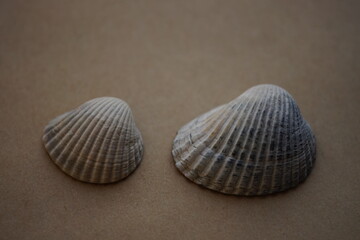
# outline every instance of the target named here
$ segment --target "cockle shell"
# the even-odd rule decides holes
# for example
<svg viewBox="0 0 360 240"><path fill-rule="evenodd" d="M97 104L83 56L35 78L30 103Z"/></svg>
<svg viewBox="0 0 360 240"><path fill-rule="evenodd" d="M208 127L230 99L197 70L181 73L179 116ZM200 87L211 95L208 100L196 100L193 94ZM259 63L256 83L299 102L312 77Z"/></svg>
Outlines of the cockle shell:
<svg viewBox="0 0 360 240"><path fill-rule="evenodd" d="M263 195L283 191L296 186L305 180L311 170L315 160L316 151L315 138L309 125L302 117L299 108L290 94L282 88L272 85L258 85L248 90L237 98L227 104L218 107L204 114L188 123L179 130L174 140L172 153L177 167L187 178L207 188L227 194L242 195Z"/></svg>
<svg viewBox="0 0 360 240"><path fill-rule="evenodd" d="M72 177L81 181L93 183L109 183L118 181L126 177L135 170L141 161L143 153L143 144L141 135L135 124L131 111L127 103L119 99L110 97L101 97L88 101L79 107L52 120L45 128L43 138L43 142L48 153L51 158L60 169Z"/></svg>

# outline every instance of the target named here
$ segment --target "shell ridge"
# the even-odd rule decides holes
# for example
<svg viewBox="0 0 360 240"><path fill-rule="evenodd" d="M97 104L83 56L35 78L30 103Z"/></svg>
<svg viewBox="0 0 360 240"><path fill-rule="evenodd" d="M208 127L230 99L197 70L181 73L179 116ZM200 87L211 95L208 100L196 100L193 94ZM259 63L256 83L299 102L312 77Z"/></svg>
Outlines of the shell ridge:
<svg viewBox="0 0 360 240"><path fill-rule="evenodd" d="M44 132L44 136L48 134L51 130L55 129L61 125L64 125L64 120L67 121L66 123L72 120L76 115L74 114L74 110L71 110L57 117L49 122L45 127Z"/></svg>
<svg viewBox="0 0 360 240"><path fill-rule="evenodd" d="M233 123L232 126L230 126L230 129L228 129L230 133L230 134L227 134L225 135L225 139L223 140L223 143L226 143L231 137L234 131L234 129L236 129L238 126L239 125L239 120L241 119L241 113L244 111L244 106L243 105L239 105L239 106L238 108L237 111L234 111L236 114L233 115L237 115L233 121ZM221 147L217 150L218 152L223 152L226 146L226 144L221 144ZM241 112L239 109L240 109L240 106L242 106ZM240 112L238 112L238 109ZM228 122L228 124L230 123ZM222 133L221 135L223 135ZM248 102L245 102L248 103ZM224 129L227 130L227 129Z"/></svg>
<svg viewBox="0 0 360 240"><path fill-rule="evenodd" d="M311 132L311 128L310 128L309 124L306 123L306 130L304 131L306 135L308 140L306 141L305 141L304 145L306 145L307 150L303 149L305 156L307 152L310 159L307 161L305 157L304 161L303 161L305 165L303 168L305 173L301 181L306 180L304 179L308 176L311 169L314 157L314 149L311 148L313 141L314 143L314 138Z"/></svg>
<svg viewBox="0 0 360 240"><path fill-rule="evenodd" d="M126 104L119 104L119 106L115 114L114 114L114 120L110 127L109 126L109 131L111 128L111 134L109 138L108 138L106 134L105 138L110 140L109 144L106 144L105 150L101 150L101 152L106 152L106 156L103 156L105 160L104 165L102 171L100 175L100 182L104 182L111 181L109 180L113 178L112 174L110 175L105 174L108 172L107 166L111 158L115 159L117 156L114 154L113 149L114 149L113 142L117 142L116 141L112 141L121 129L122 125L120 120L122 119L122 115L123 115L125 111L121 111L124 110L122 109L127 107ZM117 119L115 116L117 115L119 115ZM104 141L102 144L106 143ZM116 163L114 159L114 164Z"/></svg>
<svg viewBox="0 0 360 240"><path fill-rule="evenodd" d="M198 168L205 159L206 155L204 156L202 152L206 151L206 149L204 150L196 157L194 157L194 161L192 163L189 168L189 171L192 171L192 174L194 177L195 178L199 177L198 173L199 169L200 168ZM194 176L195 175L197 176Z"/></svg>
<svg viewBox="0 0 360 240"><path fill-rule="evenodd" d="M124 177L128 176L136 167L138 165L135 161L136 156L134 155L130 158L130 153L134 152L135 150L140 148L140 147L137 143L142 141L142 139L138 136L134 134L133 134L136 130L137 129L136 125L132 116L132 113L130 109L127 110L130 110L125 113L127 114L122 115L122 118L124 123L127 127L121 129L123 130L122 135L125 134L120 143L118 148L119 152L115 153L117 155L121 155L122 158L127 159L127 161L121 161L116 167L119 171L118 170L120 176ZM131 144L122 144L127 142L127 138ZM130 161L135 163L134 165L130 165ZM129 171L124 173L124 169ZM117 173L114 170L113 173ZM132 136L131 138L129 137ZM117 168L119 167L120 169Z"/></svg>
<svg viewBox="0 0 360 240"><path fill-rule="evenodd" d="M305 146L303 146L303 136L302 138L303 133L302 129L304 129L304 127L306 124L305 120L303 118L302 121L296 121L297 125L296 124L297 131L295 131L295 135L297 140L296 142L299 142L300 146L297 146L301 149L300 150L296 150L298 149L294 146L296 159L297 159L297 163L295 164L294 162L293 167L295 172L294 173L292 177L293 186L295 186L301 182L300 176L301 178L302 164L302 158L300 154L301 152L305 153ZM306 153L304 157L306 158Z"/></svg>
<svg viewBox="0 0 360 240"><path fill-rule="evenodd" d="M262 123L264 111L263 111L267 106L267 96L269 95L269 91L264 91L261 95L265 94L262 100L260 101L259 106L254 116L252 126L256 126L255 127L250 129L255 129L254 132L253 137L250 137L250 141L251 141L249 150L248 150L245 158L245 162L246 166L250 166L253 165L253 171L249 172L246 178L244 179L248 180L244 183L244 189L248 189L248 190L244 192L247 195L249 191L253 190L254 189L249 189L250 184L253 179L255 173L258 168L259 167L257 161L256 163L252 157L252 156L254 152L254 149L257 145L257 138L260 133L261 135L260 124ZM269 89L265 89L263 90L267 90ZM249 141L249 137L248 140L246 141Z"/></svg>
<svg viewBox="0 0 360 240"><path fill-rule="evenodd" d="M239 114L241 115L246 112L247 108L251 106L251 108L246 114L246 116L242 121L239 127L239 130L235 138L235 139L234 143L229 152L229 156L233 156L233 157L236 161L232 168L228 177L225 182L225 186L227 186L231 188L234 188L230 185L232 185L233 177L235 169L239 166L245 166L240 163L241 162L240 155L233 151L235 151L237 145L239 146L244 144L240 142L241 135L243 132L245 127L251 112L251 111L255 106L253 103L252 107L250 104L252 103L251 98L247 98L247 100L246 104L243 109L243 111Z"/></svg>
<svg viewBox="0 0 360 240"><path fill-rule="evenodd" d="M138 139L135 143L133 147L135 165L134 168L134 170L139 163L139 161L141 158L143 150L142 137L140 132L138 128L136 128L138 127L134 128L134 137L135 135Z"/></svg>
<svg viewBox="0 0 360 240"><path fill-rule="evenodd" d="M82 128L87 128L86 123L88 122L81 120L87 116L85 112L81 112L83 113L78 115L80 116L74 120L73 124L73 128L68 125L67 126L62 128L62 135L58 136L60 135L57 134L58 143L51 150L50 155L54 156L56 164L59 166L64 163L61 160L61 156L63 156L64 152L68 151L68 145L72 143L76 136L76 141L80 138L80 134L79 136L78 133ZM59 147L65 145L65 147L56 155L54 155L54 153ZM69 134L69 132L72 128L77 129L72 133L74 134Z"/></svg>
<svg viewBox="0 0 360 240"><path fill-rule="evenodd" d="M181 150L182 150L189 146L193 145L193 143L188 144L190 143L189 142L185 140L189 138L188 133L188 132L192 132L196 129L197 131L201 131L205 128L207 128L207 125L211 126L211 129L201 137L196 140L195 142L204 142L204 138L205 139L209 138L218 127L224 120L224 119L220 117L220 119L215 123L217 124L210 124L214 121L212 117L216 114L220 114L220 113L226 105L221 105L212 110L203 114L199 117L195 119L181 128L178 134L174 140L174 145L178 142L183 142L183 144L181 145L177 144L178 146L174 149L173 150L173 155L176 161L178 155L179 161L183 161L184 157L185 159L188 158L183 156L185 155L181 155ZM210 120L205 121L201 119L207 119L208 117ZM187 152L187 155L192 154L189 152ZM184 163L180 164L184 166ZM201 120L201 124L200 125L200 120Z"/></svg>
<svg viewBox="0 0 360 240"><path fill-rule="evenodd" d="M184 155L185 153L181 154L181 150L183 150L187 148L192 147L195 142L203 142L203 138L198 139L197 141L193 141L192 139L192 135L190 132L190 135L184 134L175 138L173 144L177 146L177 147L173 149L173 155L175 158L175 162L178 162L178 159L186 159L186 155ZM186 153L187 154L190 154L190 151Z"/></svg>
<svg viewBox="0 0 360 240"><path fill-rule="evenodd" d="M289 162L292 162L293 159L288 159L289 151L288 153L288 148L291 143L291 134L292 130L291 128L291 124L287 126L287 128L288 134L284 134L283 138L285 143L283 149L284 149L284 153L282 156L283 167L281 169L280 176L278 177L279 181L279 186L278 191L281 191L288 188L289 187L286 182L287 173ZM289 123L292 122L292 111L290 111L291 99L288 97L286 97L286 102L287 110L286 110L288 114L287 118L285 118L285 122Z"/></svg>
<svg viewBox="0 0 360 240"><path fill-rule="evenodd" d="M142 151L143 147L143 144L142 144L138 141L137 140L136 145L135 143L133 150L134 148L134 157L135 165L134 170L139 163L139 159L140 160L139 156L142 155L139 150L140 150L140 147ZM136 137L137 135L140 139L141 137L138 129L136 135Z"/></svg>
<svg viewBox="0 0 360 240"><path fill-rule="evenodd" d="M86 141L78 151L79 153L79 157L83 164L87 164L88 161L93 163L97 162L93 155L88 155L94 151L93 147L94 148L99 139L103 139L103 137L99 136L100 133L103 128L106 124L106 122L109 117L108 113L112 111L112 106L109 101L111 101L111 98L107 103L97 110L96 114L94 114L93 118L89 121L88 126L83 130L81 138L91 139L93 141ZM107 116L105 120L103 116Z"/></svg>
<svg viewBox="0 0 360 240"><path fill-rule="evenodd" d="M128 129L121 129L123 130L122 134L123 138L120 138L120 140L118 146L118 150L116 153L117 156L119 156L123 157L124 147L123 140L128 138L127 137L126 134L127 136ZM127 164L125 161L121 161L113 170L115 171L113 171L114 177L116 173L115 170L119 170L117 171L120 176L127 176L125 172L124 171L128 165ZM122 118L123 119L127 118L127 115L131 113L127 111Z"/></svg>
<svg viewBox="0 0 360 240"><path fill-rule="evenodd" d="M285 118L284 114L282 114L279 120L280 120L280 124L278 126L279 135L278 136L278 143L276 148L275 149L276 155L275 162L275 166L272 170L272 179L270 185L270 191L274 191L280 184L278 184L279 178L278 180L279 171L283 168L283 164L278 162L283 160L284 153L282 151L284 144L284 134L282 134L283 128L282 130L283 123L284 125ZM281 112L286 114L287 113L286 108L287 110L287 103L285 94L281 94L282 100L283 98L282 103L283 101Z"/></svg>
<svg viewBox="0 0 360 240"><path fill-rule="evenodd" d="M79 163L83 166L79 172L78 177L86 181L91 181L89 174L90 174L91 169L96 163L93 154L96 149L99 139L99 135L103 129L104 124L105 125L108 118L108 113L113 110L111 102L112 100L110 97L106 102L105 106L97 111L95 115L94 113L90 123L84 132L82 136L89 140L78 149Z"/></svg>
<svg viewBox="0 0 360 240"><path fill-rule="evenodd" d="M94 158L95 159L94 163L101 163L100 159L102 158L107 159L108 154L104 155L100 154L105 152L109 149L110 145L106 143L107 140L111 140L114 136L116 134L120 135L119 134L119 129L123 130L123 124L121 121L121 117L117 117L120 111L121 112L125 112L124 107L124 103L117 103L113 102L115 108L109 114L106 120L107 124L102 128L106 128L98 137L99 141L98 146L99 144L99 147ZM110 133L110 138L109 136Z"/></svg>
<svg viewBox="0 0 360 240"><path fill-rule="evenodd" d="M200 168L196 168L196 173L194 167L196 166L203 166L203 163L208 161L209 160L208 158L209 156L205 154L206 155L202 154L206 151L207 151L206 147L202 141L201 145L202 146L198 148L201 149L199 154L192 163L189 167L184 164L183 165L182 159L175 157L174 157L176 164L175 164L179 170L184 171L184 172L191 171L192 177L196 179L195 175L199 177L201 172L203 169L202 167Z"/></svg>
<svg viewBox="0 0 360 240"><path fill-rule="evenodd" d="M57 128L51 127L53 131L55 131L55 132L52 139L51 140L46 142L46 145L50 146L53 145L52 147L49 147L49 152L51 156L58 148L62 144L67 141L71 138L71 134L67 134L71 128L70 126L75 124L76 126L80 124L78 121L80 119L84 116L85 112L82 112L82 114L78 114L77 115L75 111L72 111L72 113L70 117L68 117L69 121L62 123L66 125L59 126L59 122L57 127L59 127L61 131L54 130ZM61 152L59 152L59 154L55 157L58 157Z"/></svg>
<svg viewBox="0 0 360 240"><path fill-rule="evenodd" d="M69 151L68 155L64 157L65 161L63 164L63 170L70 175L80 179L80 180L89 182L89 178L81 178L80 174L84 168L88 168L92 166L91 161L88 159L92 157L91 155L87 156L83 155L84 151L88 151L89 147L87 139L92 139L90 138L94 132L98 133L99 129L99 123L105 124L104 120L98 115L104 114L109 107L109 101L105 101L104 105L93 108L92 114L85 118L86 123L84 127L76 129L80 132L78 137L73 139L72 143L70 143ZM90 101L89 103L91 104L97 101ZM93 139L92 143L95 143L95 139ZM87 152L90 154L92 152Z"/></svg>
<svg viewBox="0 0 360 240"><path fill-rule="evenodd" d="M128 162L127 175L129 175L133 169L135 169L136 166L135 161L135 156L133 146L128 147L129 151L127 151L127 155L129 160ZM135 129L133 128L128 131L128 138L134 139L133 138L134 135L135 137Z"/></svg>
<svg viewBox="0 0 360 240"><path fill-rule="evenodd" d="M76 129L71 137L68 138L70 139L63 142L67 145L63 148L62 154L58 157L60 160L63 155L63 162L59 161L58 164L60 164L64 170L64 171L68 172L73 165L77 163L74 161L69 161L73 156L74 154L79 153L81 159L82 148L87 145L85 144L82 145L83 141L80 139L84 139L84 135L89 131L93 125L95 120L96 120L95 126L97 126L97 123L101 121L101 118L93 117L100 113L103 107L107 106L108 102L104 100L103 104L95 106L92 110L98 114L94 115L94 114L90 115L82 114L76 123L71 127L70 127L68 131L72 131L72 129Z"/></svg>
<svg viewBox="0 0 360 240"><path fill-rule="evenodd" d="M247 128L246 136L242 145L241 150L238 154L238 159L241 159L241 155L246 152L244 151L249 138L251 129L253 129L256 114L259 110L262 101L254 101L253 107L249 111L246 121L245 125L246 127L247 122L250 121L250 123ZM240 171L240 176L236 183L235 184L235 189L238 189L240 192L243 191L240 187L243 183L244 179L244 176L248 170L250 165L248 159L245 162L241 172ZM256 100L261 98L262 94L258 94L256 98ZM251 113L255 113L255 117L253 114Z"/></svg>
<svg viewBox="0 0 360 240"><path fill-rule="evenodd" d="M114 125L118 124L117 118L115 117L118 112L122 110L123 103L117 103L113 101L108 105L112 105L115 109L111 111L107 117L104 121L104 124L101 128L99 135L97 135L97 139L100 141L96 144L100 147L95 151L94 160L94 165L92 171L90 175L91 182L99 182L102 176L104 168L106 171L106 166L109 160L107 157L102 154L104 151L104 146L108 139L108 135L111 131L112 135L115 132ZM106 128L105 124L108 120L107 127ZM100 170L100 167L102 167L102 170ZM105 149L107 150L106 146Z"/></svg>
<svg viewBox="0 0 360 240"><path fill-rule="evenodd" d="M307 153L306 155L307 150L305 145L307 144L302 142L304 141L303 136L307 134L303 131L301 131L301 127L302 129L306 129L302 126L304 126L305 120L304 122L299 128L300 130L298 135L300 140L301 140L300 145L301 143L301 148L300 152L296 155L298 155L297 158L298 159L297 164L297 180L295 180L299 183L302 182L302 173L304 169L303 170L303 165L304 163L306 167L306 161L302 159L304 158L305 160L306 158ZM302 146L303 145L304 143L304 146Z"/></svg>
<svg viewBox="0 0 360 240"><path fill-rule="evenodd" d="M42 136L44 136L50 131L56 127L58 125L65 119L70 115L71 115L73 111L68 111L70 112L67 112L59 116L52 120L46 125L44 131L44 135ZM74 116L69 117L71 118Z"/></svg>
<svg viewBox="0 0 360 240"><path fill-rule="evenodd" d="M267 155L268 157L271 151L273 157L272 159L266 158L266 162L264 167L265 171L261 179L261 185L259 189L261 194L264 194L272 191L272 187L271 183L273 180L275 170L279 164L278 164L277 160L279 152L277 151L279 143L276 139L279 139L281 130L280 125L281 127L281 122L283 118L283 112L285 93L278 88L274 90L277 97L277 102L275 102L276 109L274 113L276 118L273 123L271 129L271 133L270 144L268 144Z"/></svg>
<svg viewBox="0 0 360 240"><path fill-rule="evenodd" d="M61 128L58 134L62 134L62 137L66 135L67 129L75 123L82 117L88 113L88 110L92 107L89 103L86 107L82 108L79 107L68 112L64 114L64 115L68 113L66 120L66 122L60 121L59 121L54 125L52 126L53 130L55 128ZM97 103L99 104L103 103L101 102ZM51 120L50 123L48 124L51 124ZM70 115L71 113L71 117Z"/></svg>
<svg viewBox="0 0 360 240"><path fill-rule="evenodd" d="M262 178L265 172L264 169L264 161L261 165L259 162L260 162L261 154L263 150L263 144L265 143L265 139L268 132L267 133L267 128L266 128L271 120L269 117L272 113L272 109L267 111L266 112L264 117L263 115L265 111L263 109L260 119L256 128L257 130L255 134L254 135L255 137L252 144L252 149L253 149L256 141L256 136L260 135L259 136L261 139L259 144L255 144L260 147L259 148L255 156L254 162L255 170L252 175L250 179L249 184L247 187L252 186L252 190L256 191L256 193L259 189L259 184L261 183L259 178ZM270 88L266 95L270 95L269 100L265 102L264 109L268 109L272 107L274 103L273 103L276 98L276 94L272 93L274 92ZM269 141L266 141L267 145L269 145ZM261 128L259 127L263 124L264 126ZM249 152L253 152L253 150L252 150ZM259 171L256 170L261 170Z"/></svg>
<svg viewBox="0 0 360 240"><path fill-rule="evenodd" d="M273 184L275 170L278 164L278 160L277 162L279 151L276 150L278 149L280 144L278 140L277 142L276 139L279 139L281 131L281 122L283 118L283 114L284 104L281 103L283 103L284 95L278 89L279 98L278 102L280 102L280 111L279 109L280 114L277 114L277 118L276 123L278 123L279 124L275 124L273 129L271 130L275 133L274 135L274 139L270 140L274 142L274 146L272 151L271 147L270 145L270 149L273 153L273 161L274 167L271 168L270 173L270 174L265 177L269 179L262 182L267 185L262 186L266 189L262 191L267 191L271 192Z"/></svg>
<svg viewBox="0 0 360 240"><path fill-rule="evenodd" d="M278 154L280 153L278 152L283 150L285 144L283 143L287 140L284 138L286 138L285 134L281 134L282 130L282 126L284 126L285 118L286 120L286 114L285 116L282 114L281 118L280 119L280 126L278 126L279 130L279 137L280 141L279 144L281 148L280 150L279 147L275 148L276 150L275 166L277 166L273 168L272 178L273 177L271 182L270 189L272 191L277 191L282 190L278 188L281 187L281 183L279 181L279 176L280 174L280 177L284 167L283 164L279 165L279 161L282 161L286 159L284 156L286 154ZM283 113L283 111L285 114L288 113L288 102L286 97L284 93L281 94L281 95L283 99L284 103L282 107L286 110L284 110L280 111Z"/></svg>
<svg viewBox="0 0 360 240"><path fill-rule="evenodd" d="M102 162L101 157L99 154L101 151L101 142L102 144L104 140L106 140L104 133L99 136L102 136L98 138L98 143L93 143L96 145L100 145L100 148L96 149L95 150L96 155L94 160L89 158L94 166L91 172L89 171L83 173L83 175L89 175L90 178L92 182L97 182L101 181L98 178L100 177L95 170L100 168L97 166L102 166L106 168L103 161ZM110 113L109 118L111 118L117 124L118 124L121 130L121 133L119 134L116 129L112 129L112 131L119 135L123 133L125 129L123 128L124 124L123 119L121 118L116 118L116 114ZM122 111L126 114L129 112L128 109L123 109L128 107L126 103L122 101L117 103L118 102L113 102L115 105L117 110ZM113 157L112 164L112 165L114 169L119 162L120 165L123 160L121 160L121 156L116 155ZM115 180L119 180L121 177L119 174L114 176ZM122 140L121 136L118 140L118 141L122 141ZM117 157L119 157L119 160L117 160ZM98 172L100 175L100 170Z"/></svg>
<svg viewBox="0 0 360 240"><path fill-rule="evenodd" d="M227 143L224 141L224 137L226 130L228 130L230 124L228 123L233 122L234 124L234 116L236 116L237 112L238 111L233 111L229 116L222 118L226 120L225 121L220 129L212 140L210 145L208 148L212 149L216 149L217 153L212 156L212 164L209 164L209 167L204 169L204 170L201 174L208 177L207 178L212 182L208 184L210 184L214 185L216 180L216 176L220 173L227 161L223 161L223 164L220 166L218 166L217 162L219 162L219 156L221 159L225 157L221 155L220 150L222 145ZM211 173L215 174L214 175L212 179L209 179L209 176L206 176ZM216 144L220 144L220 148L215 148ZM224 106L228 108L228 105Z"/></svg>
<svg viewBox="0 0 360 240"><path fill-rule="evenodd" d="M192 164L192 155L198 153L204 149L200 149L200 146L198 147L192 143L189 144L189 141L186 139L189 139L189 136L185 134L178 140L184 143L183 146L180 147L176 149L176 153L174 154L178 154L179 152L179 155L175 155L175 161L178 165L184 166ZM187 146L188 150L186 151L180 151L186 149ZM186 165L184 164L187 163Z"/></svg>
<svg viewBox="0 0 360 240"><path fill-rule="evenodd" d="M65 121L61 121L56 123L56 126L52 126L50 121L50 123L45 127L45 133L43 139L44 139L44 143L48 146L52 146L53 142L57 140L59 137L62 141L66 135L67 131L69 127L70 126L78 121L78 119L82 117L82 115L77 115L75 110L71 110L73 111L69 111L69 114L67 118L62 120L67 120ZM49 134L53 131L54 131L53 136L50 140L49 138ZM56 150L55 146L50 149L52 150ZM50 129L51 131L46 132L46 129ZM60 128L59 132L55 129ZM60 123L61 125L61 129L60 127Z"/></svg>
<svg viewBox="0 0 360 240"><path fill-rule="evenodd" d="M230 170L230 173L227 178L223 180L222 188L225 184L226 187L228 183L228 180L232 174L233 171L237 163L237 160L238 159L228 157L231 155L235 145L235 143L225 156L225 159L228 159L230 163L231 162L232 162L232 166ZM236 128L239 128L239 120L241 119L242 115L245 111L250 102L250 98L248 98L242 108L240 112L238 112L235 122L237 123L235 124L233 124L233 126L230 131L232 134ZM215 181L219 181L216 179L219 178L221 173L221 171L220 170L218 174L215 178ZM231 134L230 133L225 141L226 142L231 138ZM222 148L218 151L220 152L224 149ZM233 162L232 158L233 159L235 160ZM236 141L233 142L236 143ZM240 130L239 133L241 132ZM242 125L244 125L243 123Z"/></svg>
<svg viewBox="0 0 360 240"><path fill-rule="evenodd" d="M133 130L136 125L135 122L132 112L130 108L127 109L129 113L123 116L124 127L128 129Z"/></svg>
<svg viewBox="0 0 360 240"><path fill-rule="evenodd" d="M203 154L203 152L207 151L206 147L202 142L201 144L201 148L200 146L194 150L192 151L193 155L191 155L192 160L190 163L192 164L185 165L181 160L177 162L177 166L182 168L184 172L191 172L192 177L195 178L200 175L200 169L197 168L197 166L201 165L203 161L208 161L208 159Z"/></svg>
<svg viewBox="0 0 360 240"><path fill-rule="evenodd" d="M188 128L184 129L183 128L183 132L180 138L185 139L189 138L187 132L193 132L195 128L196 129L200 128L199 131L203 130L204 126L204 123L200 124L202 126L198 127L199 124L197 124L199 120L201 117L205 117L212 116L212 114L219 114L220 116L220 112L225 106L226 105L222 105L218 107L215 110L217 109L219 111L215 111L213 112L212 110L202 115L198 118L196 118L192 125L187 125L186 127ZM211 129L210 128L207 134L206 134L198 140L195 142L202 141L208 138L212 135L213 135L217 128L225 121L226 121L226 117L222 116L217 122L216 120L216 124L210 124L213 125ZM211 119L212 120L208 122L212 122L215 120ZM216 136L212 137L214 138Z"/></svg>
<svg viewBox="0 0 360 240"><path fill-rule="evenodd" d="M225 138L224 136L229 127L230 123L230 122L234 123L234 119L233 119L237 112L235 111L231 112L233 113L228 114L228 116L223 116L224 121L222 126L220 127L219 128L216 134L212 140L211 141L210 148L214 148L217 144L221 145L219 147L224 143ZM220 148L216 148L217 152Z"/></svg>
<svg viewBox="0 0 360 240"><path fill-rule="evenodd" d="M266 183L268 178L272 179L271 178L271 174L267 174L268 172L269 167L271 166L270 170L272 170L272 168L276 167L275 162L274 164L272 160L270 165L270 161L269 157L272 143L274 139L276 132L276 124L279 120L279 114L275 114L279 111L279 107L281 108L282 104L276 104L276 100L278 100L280 91L277 89L273 90L275 91L274 96L276 96L273 103L275 107L274 112L273 110L274 115L271 124L270 130L271 134L269 134L268 138L268 142L265 155L266 157L264 161L264 173L261 177L260 181L260 185L258 193L262 194L269 189L264 188L267 187Z"/></svg>
<svg viewBox="0 0 360 240"><path fill-rule="evenodd" d="M289 185L288 180L290 175L291 178L291 169L289 169L289 164L290 166L294 159L295 160L292 153L292 149L291 145L294 137L292 135L293 130L291 122L292 123L294 123L293 114L294 113L293 108L292 99L288 97L287 99L288 103L288 112L289 114L287 123L288 122L289 123L287 131L288 131L288 133L285 138L285 143L286 141L285 148L286 148L284 152L285 152L284 157L283 155L284 166L282 170L281 177L281 182L282 190L290 187L291 183ZM293 135L295 136L296 134Z"/></svg>
<svg viewBox="0 0 360 240"><path fill-rule="evenodd" d="M116 176L119 176L124 177L124 176L121 170L121 166L122 166L124 161L120 161L115 163L111 173L110 178L113 181L119 177ZM122 148L122 139L120 135L119 141L116 148L115 147L114 156L119 156L120 159L121 157L120 153L123 151ZM122 113L120 120L124 119L127 114L129 114L129 111L127 111ZM122 128L122 125L121 127L121 132L126 131L126 129Z"/></svg>
<svg viewBox="0 0 360 240"><path fill-rule="evenodd" d="M119 149L121 149L120 153L123 158L125 154L126 155L128 155L124 158L129 159L129 155L127 154L126 153L130 152L128 151L124 151L125 149L125 147L123 143L124 141L124 139L128 139L128 137L129 129L123 129L122 135L124 136L121 140L120 144ZM121 175L123 176L127 176L127 171L130 166L129 165L129 161L122 161L121 164ZM123 119L125 119L122 121L126 122L126 119L128 119L129 112L127 112Z"/></svg>
<svg viewBox="0 0 360 240"><path fill-rule="evenodd" d="M138 131L137 135L139 139L136 143L134 147L135 151L135 154L136 166L138 165L141 159L142 155L143 147L141 134L138 129L137 131Z"/></svg>
<svg viewBox="0 0 360 240"><path fill-rule="evenodd" d="M290 124L292 123L293 132L294 132L291 136L290 134L291 142L290 149L292 156L292 161L288 163L289 165L288 170L289 168L289 174L288 179L284 180L289 183L290 188L297 185L299 183L295 181L294 180L294 176L298 173L296 173L298 168L295 167L298 166L299 159L298 155L297 146L296 146L299 141L299 137L298 139L299 134L297 132L299 127L298 127L301 121L297 116L295 100L291 101L292 107L291 113L293 114L293 118Z"/></svg>
<svg viewBox="0 0 360 240"><path fill-rule="evenodd" d="M89 131L87 137L91 139L91 136L95 135L94 140L91 144L82 146L84 147L80 150L88 151L85 154L81 151L79 162L77 163L85 165L86 163L90 163L94 165L95 170L99 164L105 164L105 162L99 157L99 153L103 152L102 148L104 143L107 139L107 133L111 130L113 126L117 121L113 113L117 113L120 109L118 107L114 106L115 102L114 100L110 98L108 104L107 109L100 113L96 114L98 117L93 117L100 120L93 124L93 129L92 131ZM106 118L98 116L103 114ZM93 152L95 154L90 154ZM93 130L95 129L98 131ZM121 104L123 103L118 103Z"/></svg>
<svg viewBox="0 0 360 240"><path fill-rule="evenodd" d="M199 118L197 118L195 122L186 129L183 130L185 130L182 136L184 137L181 137L185 139L189 138L188 132L194 132L195 130L198 132L202 131L205 127L205 129L209 126L213 126L211 127L213 128L209 129L209 133L205 134L197 140L194 139L194 137L191 137L191 144L193 144L198 141L201 140L209 138L212 135L214 135L214 133L223 122L227 120L225 116L218 117L220 118L215 120L216 120L214 125L214 120L215 119L211 118L213 114L208 112L202 116L210 117L208 118L212 119L210 121L206 121L202 120L201 123ZM219 112L224 109L219 109L220 111L216 114L223 115Z"/></svg>

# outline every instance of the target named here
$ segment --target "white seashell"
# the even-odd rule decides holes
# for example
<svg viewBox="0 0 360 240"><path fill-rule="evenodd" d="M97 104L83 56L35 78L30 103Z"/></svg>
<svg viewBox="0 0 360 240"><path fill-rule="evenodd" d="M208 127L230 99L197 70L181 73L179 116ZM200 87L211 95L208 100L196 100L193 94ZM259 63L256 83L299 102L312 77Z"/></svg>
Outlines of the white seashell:
<svg viewBox="0 0 360 240"><path fill-rule="evenodd" d="M141 161L143 153L143 144L141 135L135 124L131 111L127 103L119 99L110 97L102 97L88 101L79 107L52 120L45 128L43 138L43 142L48 153L51 158L60 169L72 177L81 181L93 183L109 183L118 181L126 177L135 170Z"/></svg>
<svg viewBox="0 0 360 240"><path fill-rule="evenodd" d="M177 167L185 176L196 183L213 190L228 194L241 195L263 195L282 191L296 186L305 180L311 170L315 160L316 151L315 138L309 125L302 117L299 109L291 95L282 88L272 85L258 85L248 90L237 98L227 104L218 107L204 114L190 122L179 130L174 140L172 153Z"/></svg>

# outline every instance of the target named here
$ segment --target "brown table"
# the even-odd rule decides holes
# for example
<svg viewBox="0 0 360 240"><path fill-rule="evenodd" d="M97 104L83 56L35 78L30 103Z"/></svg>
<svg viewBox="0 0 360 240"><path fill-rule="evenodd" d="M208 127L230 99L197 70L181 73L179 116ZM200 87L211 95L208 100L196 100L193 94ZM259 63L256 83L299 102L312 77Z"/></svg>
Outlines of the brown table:
<svg viewBox="0 0 360 240"><path fill-rule="evenodd" d="M358 239L360 232L360 162L359 120L360 60L359 1L168 1L55 1L50 0L20 1L2 0L0 4L0 193L0 239L9 239ZM294 190L266 197L239 197L223 195L200 187L190 182L176 170L171 155L172 141L178 129L196 116L233 99L250 87L262 83L272 83L287 89L297 101L305 118L311 125L316 135L318 151L316 166L307 181ZM98 96L115 96L127 101L132 108L136 122L144 137L145 153L142 164L130 177L120 183L103 186L81 183L62 173L49 159L43 148L41 140L43 128L50 119Z"/></svg>

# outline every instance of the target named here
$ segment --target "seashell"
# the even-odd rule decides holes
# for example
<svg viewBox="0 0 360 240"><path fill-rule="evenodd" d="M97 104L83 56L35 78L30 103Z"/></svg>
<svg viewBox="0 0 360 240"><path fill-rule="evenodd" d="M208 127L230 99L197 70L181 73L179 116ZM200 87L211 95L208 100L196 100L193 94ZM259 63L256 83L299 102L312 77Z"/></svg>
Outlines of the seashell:
<svg viewBox="0 0 360 240"><path fill-rule="evenodd" d="M309 125L303 118L295 101L287 91L275 85L259 85L249 89L237 98L227 104L218 107L202 115L188 123L179 130L174 140L172 154L177 168L190 180L207 188L227 194L240 195L264 195L283 191L296 186L305 180L310 173L315 161L316 150L315 138Z"/></svg>
<svg viewBox="0 0 360 240"><path fill-rule="evenodd" d="M134 171L141 161L143 153L143 143L141 135L135 124L130 108L127 103L119 99L111 97L102 97L90 100L79 107L52 120L45 128L43 138L43 142L49 155L56 165L63 171L74 178L84 182L97 183L109 183L118 181L128 176Z"/></svg>

